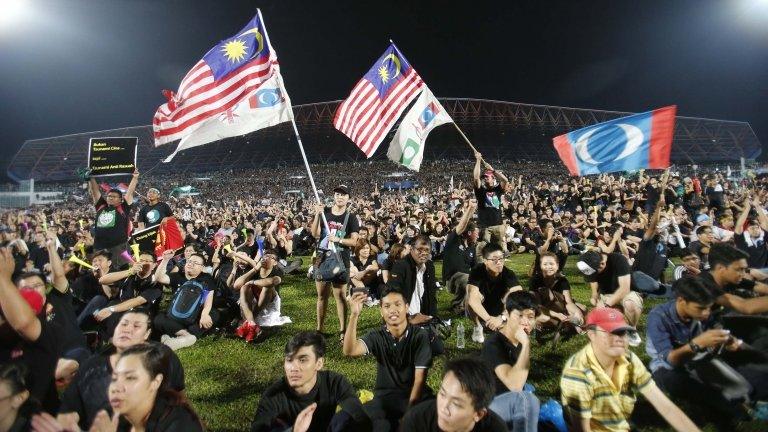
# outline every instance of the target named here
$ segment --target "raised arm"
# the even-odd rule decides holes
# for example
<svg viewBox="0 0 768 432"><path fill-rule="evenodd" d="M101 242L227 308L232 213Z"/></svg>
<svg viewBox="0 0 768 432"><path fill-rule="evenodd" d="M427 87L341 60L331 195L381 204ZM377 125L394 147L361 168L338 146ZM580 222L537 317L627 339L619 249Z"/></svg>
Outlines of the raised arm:
<svg viewBox="0 0 768 432"><path fill-rule="evenodd" d="M473 184L475 188L479 188L481 185L481 170L482 156L479 152L475 151L474 155L476 160L473 170Z"/></svg>
<svg viewBox="0 0 768 432"><path fill-rule="evenodd" d="M138 169L132 174L132 178L125 193L124 198L125 202L130 206L133 202L135 190L138 184L139 174Z"/></svg>
<svg viewBox="0 0 768 432"><path fill-rule="evenodd" d="M46 233L47 240L46 241L46 246L49 258L49 262L51 267L53 287L61 293L65 293L68 289L69 283L66 277L63 265L58 253L56 244L57 236L57 232L56 228L49 228Z"/></svg>
<svg viewBox="0 0 768 432"><path fill-rule="evenodd" d="M466 230L468 224L474 213L477 208L477 204L475 200L470 200L465 202L462 209L463 213L461 218L455 229L456 235L462 235Z"/></svg>
<svg viewBox="0 0 768 432"><path fill-rule="evenodd" d="M89 192L92 198L92 200L94 204L98 202L101 198L101 193L98 185L95 178L90 176L89 180L88 185Z"/></svg>
<svg viewBox="0 0 768 432"><path fill-rule="evenodd" d="M39 338L42 331L42 325L29 304L25 301L12 281L11 278L15 268L15 262L11 252L7 247L0 249L0 308L6 320L14 331L18 333L22 338L28 341L35 341Z"/></svg>
<svg viewBox="0 0 768 432"><path fill-rule="evenodd" d="M734 227L734 231L735 235L741 235L744 230L744 225L746 222L750 210L751 204L748 199L745 199L743 208L736 222Z"/></svg>
<svg viewBox="0 0 768 432"><path fill-rule="evenodd" d="M367 299L367 295L358 291L352 297L348 298L350 313L349 319L344 337L342 351L345 356L354 357L359 357L367 354L367 349L365 343L357 337L357 326L362 308L363 302Z"/></svg>
<svg viewBox="0 0 768 432"><path fill-rule="evenodd" d="M155 271L154 277L156 282L165 285L170 285L170 278L167 274L167 265L169 261L174 255L174 250L167 250L163 253L161 262L158 265Z"/></svg>

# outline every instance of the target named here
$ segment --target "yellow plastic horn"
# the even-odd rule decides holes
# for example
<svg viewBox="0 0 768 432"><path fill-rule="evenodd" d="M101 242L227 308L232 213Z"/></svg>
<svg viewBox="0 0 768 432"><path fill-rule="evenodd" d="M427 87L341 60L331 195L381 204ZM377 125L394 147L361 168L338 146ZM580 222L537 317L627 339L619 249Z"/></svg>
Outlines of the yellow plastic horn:
<svg viewBox="0 0 768 432"><path fill-rule="evenodd" d="M229 254L233 253L231 246L229 244L225 244L227 245L224 245L223 249Z"/></svg>
<svg viewBox="0 0 768 432"><path fill-rule="evenodd" d="M79 226L81 230L84 228L84 221L81 219L79 219Z"/></svg>
<svg viewBox="0 0 768 432"><path fill-rule="evenodd" d="M134 256L136 262L140 261L139 260L140 245L138 244L131 244L130 247L133 252L133 256Z"/></svg>
<svg viewBox="0 0 768 432"><path fill-rule="evenodd" d="M80 243L79 245L79 249L81 253L84 258L86 257L85 247L84 243Z"/></svg>
<svg viewBox="0 0 768 432"><path fill-rule="evenodd" d="M75 255L74 254L70 256L69 261L79 265L83 267L85 267L89 269L93 269L94 267L90 264L82 260Z"/></svg>

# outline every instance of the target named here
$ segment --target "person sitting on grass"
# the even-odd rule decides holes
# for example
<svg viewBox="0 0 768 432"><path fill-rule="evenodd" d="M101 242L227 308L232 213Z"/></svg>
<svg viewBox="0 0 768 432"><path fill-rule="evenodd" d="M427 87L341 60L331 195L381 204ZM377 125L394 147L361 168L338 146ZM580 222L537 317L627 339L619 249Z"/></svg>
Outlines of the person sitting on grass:
<svg viewBox="0 0 768 432"><path fill-rule="evenodd" d="M641 393L676 431L699 431L695 424L656 386L649 372L638 356L628 349L629 334L637 330L628 324L619 310L605 307L597 307L587 315L586 324L589 343L566 361L560 381L561 399L564 415L570 430L586 432L595 431L617 432L631 430L629 421L636 401L636 393Z"/></svg>
<svg viewBox="0 0 768 432"><path fill-rule="evenodd" d="M472 334L472 340L478 343L484 343L483 324L491 331L496 331L504 325L501 317L504 307L503 300L510 292L523 290L515 274L516 273L504 266L504 253L502 248L495 243L489 243L482 248L483 263L476 266L470 273L467 284L466 312L475 319L475 327Z"/></svg>
<svg viewBox="0 0 768 432"><path fill-rule="evenodd" d="M112 411L109 403L108 388L111 381L112 372L120 355L129 348L147 342L151 333L151 325L152 321L150 313L142 309L133 309L122 314L111 338L112 346L107 349L95 354L85 361L75 379L66 389L61 399L61 405L57 419L61 425L69 430L79 430L77 425L84 430L91 424L99 411L105 410L111 415ZM167 347L160 345L163 349L167 350L169 371L166 379L173 390L180 392L185 389L184 376L184 371L181 363L177 356Z"/></svg>
<svg viewBox="0 0 768 432"><path fill-rule="evenodd" d="M213 328L219 316L218 311L213 308L213 300L216 283L210 275L202 271L206 261L202 254L194 253L186 260L184 272L168 275L166 271L168 262L174 255L173 249L163 252L162 260L155 270L155 282L170 286L174 294L166 314L158 314L154 320L154 327L161 336L161 342L175 350L193 345L203 333Z"/></svg>
<svg viewBox="0 0 768 432"><path fill-rule="evenodd" d="M375 255L371 253L372 251L370 242L366 239L359 239L357 244L354 248L350 263L350 283L352 287L359 288L367 288L369 297L365 305L372 306L378 304L378 289L380 284L380 280L378 276L379 266Z"/></svg>
<svg viewBox="0 0 768 432"><path fill-rule="evenodd" d="M539 401L532 393L524 391L530 368L530 341L528 336L534 327L539 307L533 294L526 291L511 292L506 298L502 315L503 325L486 339L482 348L481 357L494 373L495 381L495 395L488 408L497 414L511 430L523 432L535 432L537 428L539 405Z"/></svg>
<svg viewBox="0 0 768 432"><path fill-rule="evenodd" d="M279 287L282 281L283 271L277 266L277 253L272 249L266 249L258 263L243 253L234 254L236 259L244 261L251 265L251 269L239 277L233 284L233 289L239 291L239 304L243 321L236 331L236 335L250 342L261 334L263 326L271 327L291 322L289 318L280 316L281 300L279 293Z"/></svg>
<svg viewBox="0 0 768 432"><path fill-rule="evenodd" d="M397 430L399 421L408 408L422 400L431 391L426 384L427 370L431 366L432 354L428 335L425 330L410 324L407 317L408 301L402 292L388 287L384 290L380 304L380 312L385 325L370 331L361 338L357 338L357 324L367 295L358 292L349 298L350 310L349 327L344 339L343 354L352 358L370 354L377 358L377 374L373 400L363 405L372 422L374 431L384 432Z"/></svg>
<svg viewBox="0 0 768 432"><path fill-rule="evenodd" d="M477 358L460 358L449 361L446 365L437 398L422 402L408 411L401 421L401 432L507 432L507 427L497 414L488 408L494 393L493 376L484 363Z"/></svg>
<svg viewBox="0 0 768 432"><path fill-rule="evenodd" d="M529 281L530 291L536 294L542 313L538 319L539 327L545 331L554 331L558 329L564 333L582 332L580 327L583 323L586 307L574 301L571 295L570 285L568 280L560 271L558 256L551 252L546 252L541 254L539 261L540 271L535 273Z"/></svg>
<svg viewBox="0 0 768 432"><path fill-rule="evenodd" d="M354 388L344 376L338 373L324 370L325 363L326 343L324 337L318 332L303 331L293 336L285 345L283 364L285 376L276 381L264 391L259 401L250 430L252 432L269 432L289 429L292 425L294 432L298 431L297 423L301 418L309 416L310 420L307 431L327 431L331 424L337 426L344 424L344 428L335 428L331 430L355 430L367 421L367 417L357 396ZM337 413L337 406L341 406L341 411Z"/></svg>

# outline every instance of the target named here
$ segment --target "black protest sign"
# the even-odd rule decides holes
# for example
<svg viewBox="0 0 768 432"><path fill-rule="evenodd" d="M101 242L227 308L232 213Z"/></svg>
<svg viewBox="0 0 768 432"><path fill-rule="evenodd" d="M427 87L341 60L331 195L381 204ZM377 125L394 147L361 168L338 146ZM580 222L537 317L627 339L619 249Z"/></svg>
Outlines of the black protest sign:
<svg viewBox="0 0 768 432"><path fill-rule="evenodd" d="M91 138L89 144L88 165L92 176L110 176L132 174L136 169L136 161L138 137L106 137L104 138Z"/></svg>
<svg viewBox="0 0 768 432"><path fill-rule="evenodd" d="M134 232L131 236L129 243L132 245L137 243L139 246L139 251L144 252L148 252L154 255L155 253L156 241L158 234L160 224L142 230Z"/></svg>

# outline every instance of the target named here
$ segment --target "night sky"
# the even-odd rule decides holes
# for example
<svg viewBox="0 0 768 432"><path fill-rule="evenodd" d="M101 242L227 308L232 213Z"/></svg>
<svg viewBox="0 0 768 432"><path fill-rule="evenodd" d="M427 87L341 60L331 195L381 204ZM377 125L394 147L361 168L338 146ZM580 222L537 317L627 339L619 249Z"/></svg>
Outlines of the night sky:
<svg viewBox="0 0 768 432"><path fill-rule="evenodd" d="M158 105L164 102L161 89L176 90L182 77L215 43L236 33L261 8L271 41L279 57L285 84L294 104L342 99L393 39L436 96L480 98L549 105L637 112L677 103L679 115L745 121L750 122L765 148L768 134L768 0L695 1L536 1L522 2L378 1L324 2L318 1L64 0L2 0L0 8L0 156L6 162L26 139L149 124ZM15 19L4 16L4 4L21 1L27 6Z"/></svg>

